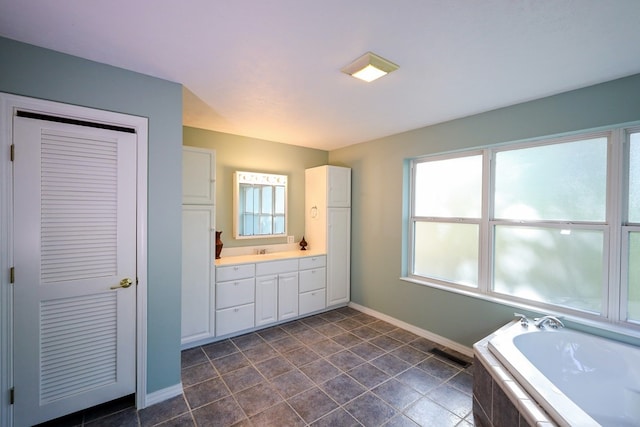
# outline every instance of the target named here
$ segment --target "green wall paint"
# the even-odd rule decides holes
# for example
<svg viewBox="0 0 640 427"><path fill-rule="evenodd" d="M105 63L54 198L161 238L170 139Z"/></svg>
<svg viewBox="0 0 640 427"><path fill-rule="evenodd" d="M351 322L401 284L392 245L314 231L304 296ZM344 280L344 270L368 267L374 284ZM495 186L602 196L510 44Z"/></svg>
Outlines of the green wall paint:
<svg viewBox="0 0 640 427"><path fill-rule="evenodd" d="M0 61L2 68L0 76L0 91L59 102L147 117L149 122L148 171L148 271L147 392L151 393L180 383L180 316L181 246L174 243L181 241L181 171L182 119L182 85L2 38L0 38Z"/></svg>
<svg viewBox="0 0 640 427"><path fill-rule="evenodd" d="M183 127L184 145L216 150L216 229L223 231L222 239L226 248L235 247L286 243L286 238L266 238L237 240L233 238L233 173L238 170L288 175L288 234L295 237L296 242L300 240L304 232L304 172L306 168L327 164L328 156L327 151L313 149L245 137L189 127Z"/></svg>
<svg viewBox="0 0 640 427"><path fill-rule="evenodd" d="M373 309L468 346L513 318L514 309L508 306L444 291L399 280L402 275L403 235L405 228L403 212L406 158L564 133L640 120L640 74L625 78L473 116L395 135L329 152L329 163L352 167L352 216L351 295L354 302Z"/></svg>

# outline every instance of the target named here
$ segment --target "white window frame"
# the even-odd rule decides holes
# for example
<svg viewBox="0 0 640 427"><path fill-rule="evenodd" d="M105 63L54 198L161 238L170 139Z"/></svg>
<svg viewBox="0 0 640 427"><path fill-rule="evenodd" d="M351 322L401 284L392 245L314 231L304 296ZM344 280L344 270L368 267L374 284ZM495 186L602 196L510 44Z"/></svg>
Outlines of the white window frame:
<svg viewBox="0 0 640 427"><path fill-rule="evenodd" d="M407 236L407 255L404 270L406 274L403 280L532 311L564 315L579 323L601 326L611 330L632 331L635 335L640 329L640 322L627 320L628 232L640 230L640 224L626 224L626 202L628 195L627 181L628 173L629 134L640 132L640 126L618 126L602 130L586 131L566 136L538 138L533 140L502 144L475 149L438 154L409 159L409 200ZM493 203L495 188L495 155L499 152L564 143L602 137L607 137L606 213L604 222L580 221L525 221L494 218ZM539 302L493 291L493 255L495 226L508 225L560 228L569 225L573 228L603 231L603 281L601 313L596 314L568 307ZM426 219L414 216L415 196L415 164L426 161L443 160L479 154L483 154L483 197L478 256L478 283L476 288L412 274L415 263L413 238L415 224ZM428 218L433 222L452 222L438 218ZM458 219L463 222L478 223L467 219Z"/></svg>

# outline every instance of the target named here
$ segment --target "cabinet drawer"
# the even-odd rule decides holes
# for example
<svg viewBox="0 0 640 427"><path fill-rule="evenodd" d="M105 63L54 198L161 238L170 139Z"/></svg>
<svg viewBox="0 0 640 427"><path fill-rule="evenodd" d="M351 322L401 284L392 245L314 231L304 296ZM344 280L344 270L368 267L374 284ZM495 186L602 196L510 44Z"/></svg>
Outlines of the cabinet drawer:
<svg viewBox="0 0 640 427"><path fill-rule="evenodd" d="M324 289L302 293L299 296L299 315L303 315L320 310L326 307L325 295L325 290Z"/></svg>
<svg viewBox="0 0 640 427"><path fill-rule="evenodd" d="M290 272L298 270L298 258L283 260L276 261L264 262L260 262L256 264L256 275L258 276Z"/></svg>
<svg viewBox="0 0 640 427"><path fill-rule="evenodd" d="M219 283L216 284L216 308L219 309L246 304L254 302L255 289L254 285L255 281L254 277L249 279L245 279Z"/></svg>
<svg viewBox="0 0 640 427"><path fill-rule="evenodd" d="M254 327L254 304L248 304L240 306L216 311L216 335L220 336L247 329Z"/></svg>
<svg viewBox="0 0 640 427"><path fill-rule="evenodd" d="M326 280L326 268L322 267L308 270L303 270L299 272L299 290L301 293L325 288Z"/></svg>
<svg viewBox="0 0 640 427"><path fill-rule="evenodd" d="M246 278L253 277L255 274L255 264L241 264L237 265L233 265L216 268L216 281L221 282Z"/></svg>
<svg viewBox="0 0 640 427"><path fill-rule="evenodd" d="M317 268L326 266L326 256L317 256L300 258L299 263L299 269L301 270Z"/></svg>

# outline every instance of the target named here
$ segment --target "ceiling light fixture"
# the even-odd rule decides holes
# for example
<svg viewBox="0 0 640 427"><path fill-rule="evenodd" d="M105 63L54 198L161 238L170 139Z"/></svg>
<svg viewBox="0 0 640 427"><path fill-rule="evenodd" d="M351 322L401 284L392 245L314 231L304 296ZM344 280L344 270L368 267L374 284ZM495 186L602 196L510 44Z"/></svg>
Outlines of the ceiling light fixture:
<svg viewBox="0 0 640 427"><path fill-rule="evenodd" d="M344 67L341 71L354 77L367 82L370 82L387 74L398 69L399 66L371 52L368 52L357 59L350 64Z"/></svg>

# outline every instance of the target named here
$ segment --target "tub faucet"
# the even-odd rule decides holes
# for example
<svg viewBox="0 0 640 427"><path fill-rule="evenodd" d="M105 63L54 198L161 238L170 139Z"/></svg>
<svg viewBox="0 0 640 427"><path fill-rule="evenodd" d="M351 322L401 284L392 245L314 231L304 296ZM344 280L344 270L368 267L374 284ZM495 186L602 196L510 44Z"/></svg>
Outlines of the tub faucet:
<svg viewBox="0 0 640 427"><path fill-rule="evenodd" d="M549 315L547 315L540 318L535 318L534 321L535 326L541 329L544 329L545 325L553 329L564 327L564 325L561 320L557 317Z"/></svg>

